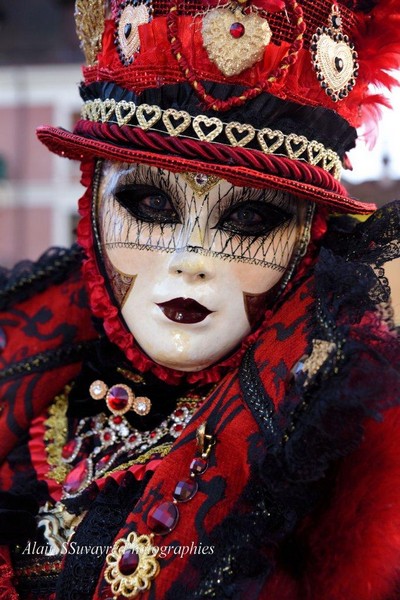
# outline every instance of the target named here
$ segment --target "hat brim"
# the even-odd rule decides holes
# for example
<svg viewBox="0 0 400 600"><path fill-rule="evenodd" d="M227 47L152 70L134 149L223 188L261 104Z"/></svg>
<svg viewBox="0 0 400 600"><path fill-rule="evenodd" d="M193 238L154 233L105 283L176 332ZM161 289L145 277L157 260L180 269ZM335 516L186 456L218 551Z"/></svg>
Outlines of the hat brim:
<svg viewBox="0 0 400 600"><path fill-rule="evenodd" d="M44 126L37 129L37 135L39 139L49 150L58 155L76 160L82 160L90 158L98 158L123 162L144 164L165 168L174 172L196 172L219 176L238 186L247 187L271 188L289 192L302 199L309 200L326 207L333 212L356 214L368 214L376 209L376 205L360 202L348 195L344 187L334 182L340 193L299 180L275 175L253 167L234 164L225 164L186 157L182 155L162 153L83 136L58 127ZM307 164L307 170L322 172L319 167ZM299 163L303 166L301 161L285 158L286 161Z"/></svg>

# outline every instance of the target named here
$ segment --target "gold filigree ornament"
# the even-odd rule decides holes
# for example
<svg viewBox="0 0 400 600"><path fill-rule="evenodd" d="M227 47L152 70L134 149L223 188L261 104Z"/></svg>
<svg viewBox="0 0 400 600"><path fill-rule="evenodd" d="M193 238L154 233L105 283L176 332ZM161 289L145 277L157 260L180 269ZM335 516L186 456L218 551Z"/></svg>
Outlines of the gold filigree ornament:
<svg viewBox="0 0 400 600"><path fill-rule="evenodd" d="M210 59L226 77L230 77L239 74L263 58L265 47L270 43L272 35L267 19L260 16L255 12L245 13L238 7L234 8L225 7L212 9L203 16L202 29L203 44Z"/></svg>
<svg viewBox="0 0 400 600"><path fill-rule="evenodd" d="M219 177L202 173L181 173L182 177L186 180L193 192L199 196L203 196L207 193L221 181Z"/></svg>
<svg viewBox="0 0 400 600"><path fill-rule="evenodd" d="M354 87L358 73L359 66L357 61L358 56L353 44L347 35L343 34L342 27L342 23L338 6L334 4L332 7L328 26L318 28L312 37L311 44L312 63L321 86L332 100L334 102L344 99Z"/></svg>
<svg viewBox="0 0 400 600"><path fill-rule="evenodd" d="M105 0L76 0L75 7L75 19L77 36L79 37L81 47L84 53L87 65L93 65L96 63L98 54L101 49L101 42L105 24L105 15L106 4Z"/></svg>
<svg viewBox="0 0 400 600"><path fill-rule="evenodd" d="M151 19L153 10L151 0L125 0L120 8L121 13L117 23L116 34L116 42L117 48L121 62L126 66L130 65L133 62L135 54L139 53L140 47L139 26L149 22Z"/></svg>
<svg viewBox="0 0 400 600"><path fill-rule="evenodd" d="M130 532L126 538L119 539L114 545L112 551L107 555L106 560L107 567L104 574L104 578L110 586L115 598L121 596L125 598L135 598L141 593L150 589L152 580L158 575L160 568L157 558L158 550L152 543L152 536L144 535L138 535L134 532Z"/></svg>

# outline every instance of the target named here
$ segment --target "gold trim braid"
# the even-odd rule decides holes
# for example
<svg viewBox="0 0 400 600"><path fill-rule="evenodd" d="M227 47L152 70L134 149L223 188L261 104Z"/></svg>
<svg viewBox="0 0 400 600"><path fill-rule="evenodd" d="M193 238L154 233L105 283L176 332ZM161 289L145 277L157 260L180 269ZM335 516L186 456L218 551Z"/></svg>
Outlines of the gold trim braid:
<svg viewBox="0 0 400 600"><path fill-rule="evenodd" d="M312 165L320 167L339 180L342 166L339 155L316 140L309 140L305 137L294 133L286 134L279 130L273 130L269 128L255 129L252 125L235 122L226 123L215 117L210 118L204 115L193 117L186 111L179 111L171 108L163 110L157 105L142 104L137 106L134 102L95 99L86 101L82 107L81 114L82 119L94 122L113 123L122 126L138 127L144 131L151 130L163 133L167 132L172 137L178 136L203 141L220 143L234 147L244 147L254 140L258 147L263 153L286 156L292 159L305 161ZM166 129L157 129L157 123L162 123Z"/></svg>
<svg viewBox="0 0 400 600"><path fill-rule="evenodd" d="M87 65L94 65L97 61L97 55L101 49L101 43L105 25L106 10L106 4L105 0L76 0L75 7L75 14L76 30L80 43L82 49L84 53Z"/></svg>
<svg viewBox="0 0 400 600"><path fill-rule="evenodd" d="M56 396L53 403L49 408L48 412L49 416L44 423L45 429L44 438L49 469L47 476L60 484L63 483L70 469L68 466L63 464L62 459L62 449L67 440L67 418L68 396L73 386L70 385L65 387L64 391L60 395Z"/></svg>

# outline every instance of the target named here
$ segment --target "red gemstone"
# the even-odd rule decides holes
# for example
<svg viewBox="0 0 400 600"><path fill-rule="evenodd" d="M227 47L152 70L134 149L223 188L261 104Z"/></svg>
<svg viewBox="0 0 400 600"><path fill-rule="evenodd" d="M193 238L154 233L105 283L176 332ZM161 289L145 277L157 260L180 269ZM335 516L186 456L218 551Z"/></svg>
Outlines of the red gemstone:
<svg viewBox="0 0 400 600"><path fill-rule="evenodd" d="M109 431L105 431L103 434L103 440L106 441L106 442L111 440L112 436L110 432Z"/></svg>
<svg viewBox="0 0 400 600"><path fill-rule="evenodd" d="M236 22L231 25L230 29L230 33L233 37L237 39L242 37L243 36L245 32L245 28L243 24L238 22Z"/></svg>
<svg viewBox="0 0 400 600"><path fill-rule="evenodd" d="M152 439L153 439L157 436L157 432L154 431L150 433L149 437Z"/></svg>
<svg viewBox="0 0 400 600"><path fill-rule="evenodd" d="M122 417L120 416L114 416L113 419L113 423L117 425L121 424L122 422Z"/></svg>
<svg viewBox="0 0 400 600"><path fill-rule="evenodd" d="M174 430L176 433L180 433L184 428L183 424L175 424L174 426Z"/></svg>
<svg viewBox="0 0 400 600"><path fill-rule="evenodd" d="M109 462L111 455L105 455L99 460L96 467L96 471L99 472L105 468Z"/></svg>
<svg viewBox="0 0 400 600"><path fill-rule="evenodd" d="M80 488L86 481L89 475L89 464L87 459L86 459L79 462L75 467L67 476L64 483L63 487L66 492L70 494L77 492Z"/></svg>
<svg viewBox="0 0 400 600"><path fill-rule="evenodd" d="M183 410L181 409L183 408L179 408L174 411L174 416L178 418L182 418L184 415L185 414Z"/></svg>
<svg viewBox="0 0 400 600"><path fill-rule="evenodd" d="M194 480L187 480L185 481L179 481L174 491L173 496L177 501L184 502L188 501L193 498L198 490L198 483Z"/></svg>
<svg viewBox="0 0 400 600"><path fill-rule="evenodd" d="M78 446L78 440L74 439L73 439L64 445L64 446L62 450L62 457L65 461L66 460L70 459L74 454Z"/></svg>
<svg viewBox="0 0 400 600"><path fill-rule="evenodd" d="M107 398L107 403L110 409L116 411L122 411L126 409L129 405L129 395L126 389L118 385L114 385L109 391Z"/></svg>
<svg viewBox="0 0 400 600"><path fill-rule="evenodd" d="M152 531L161 535L165 535L172 531L176 525L179 517L179 512L177 507L174 503L167 501L154 508L148 513L147 524Z"/></svg>
<svg viewBox="0 0 400 600"><path fill-rule="evenodd" d="M197 458L193 459L190 465L190 469L191 473L196 474L201 474L205 472L207 468L208 464L206 459L201 458Z"/></svg>
<svg viewBox="0 0 400 600"><path fill-rule="evenodd" d="M122 556L118 563L118 568L121 574L127 576L132 575L136 570L139 563L139 555L133 550L126 550Z"/></svg>
<svg viewBox="0 0 400 600"><path fill-rule="evenodd" d="M128 441L131 443L133 443L137 441L138 437L136 434L131 434L133 435L129 436Z"/></svg>

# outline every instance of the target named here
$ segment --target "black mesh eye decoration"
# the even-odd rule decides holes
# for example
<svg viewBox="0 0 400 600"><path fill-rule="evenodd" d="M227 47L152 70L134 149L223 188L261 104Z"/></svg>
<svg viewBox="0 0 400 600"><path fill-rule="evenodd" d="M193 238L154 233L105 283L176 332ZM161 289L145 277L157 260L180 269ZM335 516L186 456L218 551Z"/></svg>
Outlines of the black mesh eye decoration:
<svg viewBox="0 0 400 600"><path fill-rule="evenodd" d="M255 237L266 236L274 230L282 226L293 218L293 215L282 209L272 204L261 201L253 201L249 200L231 208L223 214L216 226L220 230L244 236L253 236Z"/></svg>
<svg viewBox="0 0 400 600"><path fill-rule="evenodd" d="M182 222L170 198L162 191L157 187L146 185L129 185L122 188L114 194L120 205L128 211L132 216L141 221L157 224L174 224Z"/></svg>

